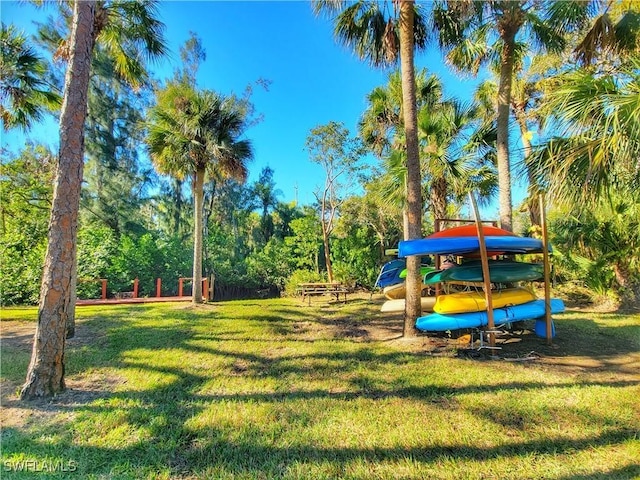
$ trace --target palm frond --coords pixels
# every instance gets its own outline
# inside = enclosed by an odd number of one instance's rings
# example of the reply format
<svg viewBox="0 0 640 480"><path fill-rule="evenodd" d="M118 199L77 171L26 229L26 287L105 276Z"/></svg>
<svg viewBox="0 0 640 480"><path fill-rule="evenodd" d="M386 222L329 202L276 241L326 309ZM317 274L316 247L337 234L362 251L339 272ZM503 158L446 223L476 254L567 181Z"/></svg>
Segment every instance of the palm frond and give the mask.
<svg viewBox="0 0 640 480"><path fill-rule="evenodd" d="M558 24L553 21L541 18L533 12L529 11L525 13L525 24L532 34L531 36L537 47L537 50L558 53L564 50L566 46L566 34L569 29L568 27L560 28ZM556 2L560 4L565 2Z"/></svg>
<svg viewBox="0 0 640 480"><path fill-rule="evenodd" d="M474 76L477 75L481 67L489 57L490 51L486 44L480 43L471 38L465 38L450 50L446 57L448 63L459 72L470 71Z"/></svg>
<svg viewBox="0 0 640 480"><path fill-rule="evenodd" d="M392 65L397 62L399 54L398 18L395 9L388 8L389 1L380 2L368 0L361 0L350 2L335 0L313 0L312 9L316 15L324 14L334 22L334 35L342 44L352 49L360 59L367 60L375 67ZM414 40L416 49L422 49L426 47L431 32L422 7L414 5Z"/></svg>
<svg viewBox="0 0 640 480"><path fill-rule="evenodd" d="M333 19L335 15L339 14L346 6L348 2L344 0L312 0L311 3L312 9L315 15L319 16L323 14L327 16L331 19Z"/></svg>
<svg viewBox="0 0 640 480"><path fill-rule="evenodd" d="M136 89L147 81L147 75L145 67L146 62L155 60L168 54L168 48L163 37L164 29L164 24L158 20L158 13L157 2L152 0L132 1L121 0L110 3L104 9L105 18L97 33L97 42L102 44L114 59L117 74Z"/></svg>
<svg viewBox="0 0 640 480"><path fill-rule="evenodd" d="M605 13L596 19L590 29L579 44L575 47L574 52L579 62L584 65L590 64L598 54L601 49L610 48L615 42L615 31L613 27L613 23L607 13Z"/></svg>
<svg viewBox="0 0 640 480"><path fill-rule="evenodd" d="M640 9L637 8L626 11L614 27L614 31L616 40L616 49L619 53L626 52L631 53L636 52L636 53L640 52Z"/></svg>
<svg viewBox="0 0 640 480"><path fill-rule="evenodd" d="M29 129L32 123L40 120L46 111L58 108L61 102L61 98L48 84L45 78L47 71L47 66L45 62L28 43L23 33L17 31L14 26L2 24L0 30L0 103L2 119L5 131L16 126L25 130Z"/></svg>
<svg viewBox="0 0 640 480"><path fill-rule="evenodd" d="M234 98L225 98L209 90L198 92L186 84L170 84L157 94L158 103L150 110L147 142L149 153L159 171L181 178L198 169L204 168L210 175L233 178L239 181L246 181L247 173L246 163L254 156L250 140L238 138L244 133L246 114Z"/></svg>
<svg viewBox="0 0 640 480"><path fill-rule="evenodd" d="M597 11L597 7L596 2L577 0L550 1L545 17L541 20L550 27L556 30L557 35L563 32L574 32L579 30L586 26L589 20Z"/></svg>

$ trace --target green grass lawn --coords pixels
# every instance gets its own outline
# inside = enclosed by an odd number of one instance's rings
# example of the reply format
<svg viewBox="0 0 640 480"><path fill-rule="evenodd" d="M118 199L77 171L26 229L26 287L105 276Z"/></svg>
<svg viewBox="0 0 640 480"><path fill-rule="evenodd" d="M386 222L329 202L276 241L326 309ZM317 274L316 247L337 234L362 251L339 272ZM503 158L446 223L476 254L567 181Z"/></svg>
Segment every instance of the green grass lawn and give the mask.
<svg viewBox="0 0 640 480"><path fill-rule="evenodd" d="M310 307L293 298L216 303L195 308L182 303L77 308L77 336L67 344L67 391L50 401L20 402L15 396L28 368L35 309L3 309L2 314L2 478L55 478L376 479L627 479L640 477L640 391L637 368L640 363L640 314L570 312L556 318L557 337L552 346L529 334L516 343L505 344L497 359L456 355L454 343L444 338L407 341L395 338L401 330L401 318L379 314L379 303L353 298L346 306L315 300ZM500 358L536 351L539 360L512 362Z"/></svg>

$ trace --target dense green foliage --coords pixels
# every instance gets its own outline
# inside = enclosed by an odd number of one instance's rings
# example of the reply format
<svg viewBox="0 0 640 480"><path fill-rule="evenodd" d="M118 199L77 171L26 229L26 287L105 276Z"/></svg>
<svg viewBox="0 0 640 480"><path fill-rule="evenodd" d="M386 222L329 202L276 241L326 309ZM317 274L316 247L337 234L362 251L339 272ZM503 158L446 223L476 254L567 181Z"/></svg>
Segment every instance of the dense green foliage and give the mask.
<svg viewBox="0 0 640 480"><path fill-rule="evenodd" d="M39 286L46 247L46 237L51 203L53 170L54 166L53 155L44 148L29 146L13 161L0 165L0 227L1 231L0 250L1 257L0 268L1 304L32 304L38 301Z"/></svg>
<svg viewBox="0 0 640 480"><path fill-rule="evenodd" d="M255 183L245 186L233 182L220 185L208 184L216 193L209 196L203 270L206 276L214 274L219 290L235 289L245 295L260 291L283 292L294 271L301 269L310 273L306 277L308 281L322 279L324 260L320 222L316 209L271 201L275 206L265 209L264 204L250 201L256 191L274 188L269 173ZM170 234L172 218L158 215L163 198L145 197L143 209L134 217L138 221L122 224L102 221L85 205L78 241L78 298L98 298L101 293L101 279L107 279L108 296L132 290L134 278L139 278L139 295L155 296L157 277L162 280L162 295L177 295L178 277L190 277L193 263L190 237L185 233ZM51 154L39 147L27 151L2 166L2 236L3 240L2 305L37 303L44 251L50 199ZM359 225L357 219L346 216L338 222L340 233L335 244L336 278L349 284L372 287L382 258L376 245L379 241L371 227ZM385 241L388 246L397 242L398 229L390 231L393 236ZM265 244L265 232L271 233Z"/></svg>
<svg viewBox="0 0 640 480"><path fill-rule="evenodd" d="M522 148L511 148L511 163L519 163L533 188L530 200L537 200L537 191L546 191L557 278L584 284L599 294L608 294L634 305L640 295L640 184L638 164L640 134L638 9L630 2L615 2L607 12L581 8L563 14L564 3L549 2L554 16L566 16L576 28L558 44L568 47L554 56L534 59L524 43L518 43L510 111L519 127ZM390 258L384 253L402 238L407 176L400 75L392 71L388 83L371 91L360 121L359 139L379 161L348 177L360 182L357 190L342 192L333 200L331 229L327 229L327 211L319 195L317 205L302 205L281 201L275 171L266 166L256 181L246 186L226 177L222 161L209 165L202 193L202 274L216 277L216 288L244 296L292 292L296 281L327 279L327 262L333 266L335 280L372 289L380 266ZM176 293L178 277L192 277L195 216L192 158L166 158L164 174L156 174L141 144L148 137L146 113L157 111L148 79L143 75L134 89L122 79L122 55L111 55L111 46L99 42L94 50L86 132L86 153L78 245L79 298L99 296L101 278L108 279L108 295L131 290L135 278L139 278L141 295L154 295L156 278L162 279L163 295ZM425 232L431 232L433 216L459 216L469 190L490 199L496 192L496 85L475 95L479 103L464 105L447 95L438 77L418 70L416 78ZM21 152L3 152L0 181L2 305L37 303L52 192L50 185L56 161L53 154L40 147L26 146ZM24 37L3 24L3 90L14 84L32 88L40 107L44 107L45 73L59 83L62 75L59 64L47 65ZM180 89L188 89L194 98L210 95L196 87L196 73L207 54L194 33L181 50L181 68L177 69L165 92L166 107L180 112ZM491 60L481 28L448 54L458 62L475 59L477 68ZM251 125L260 119L247 95L221 95L244 115L241 142L251 142ZM38 43L52 54L66 33L64 22L41 25ZM470 20L472 11L449 12L440 1L435 16L456 13ZM3 114L29 115L10 102L3 104ZM419 7L418 38L422 39L423 11ZM40 110L22 123L26 126L39 119ZM533 225L539 215L528 201ZM526 221L515 229L522 234L530 224ZM130 8L127 3L113 2L113 8ZM119 27L115 23L101 34L108 35ZM392 26L379 25L395 36ZM485 28L495 28L487 16ZM355 6L352 14L366 14ZM323 242L323 221L328 238Z"/></svg>

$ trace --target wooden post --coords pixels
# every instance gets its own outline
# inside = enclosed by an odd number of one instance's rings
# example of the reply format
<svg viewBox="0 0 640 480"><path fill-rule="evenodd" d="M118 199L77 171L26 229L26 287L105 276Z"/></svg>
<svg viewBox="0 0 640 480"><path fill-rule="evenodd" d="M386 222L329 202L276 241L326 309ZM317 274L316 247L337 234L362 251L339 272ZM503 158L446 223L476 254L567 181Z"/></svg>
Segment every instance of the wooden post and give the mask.
<svg viewBox="0 0 640 480"><path fill-rule="evenodd" d="M434 255L434 266L436 270L440 270L441 263L441 259L440 255ZM441 283L439 282L435 284L435 296L436 298L440 296L441 292ZM435 219L434 226L434 231L439 233L441 225L441 220L439 219Z"/></svg>
<svg viewBox="0 0 640 480"><path fill-rule="evenodd" d="M552 343L552 324L550 300L550 270L549 261L548 238L546 216L544 204L544 194L540 193L539 197L540 215L542 231L543 257L544 279L545 309L546 331L546 340L549 345Z"/></svg>
<svg viewBox="0 0 640 480"><path fill-rule="evenodd" d="M495 335L493 331L495 327L490 275L488 259L483 228L478 209L475 198L472 192L469 192L469 196L474 214L478 235L484 284L487 313L489 336L492 355L495 355Z"/></svg>
<svg viewBox="0 0 640 480"><path fill-rule="evenodd" d="M208 291L209 287L208 282L208 278L206 277L202 279L203 285L202 291L202 295L204 300L208 300Z"/></svg>
<svg viewBox="0 0 640 480"><path fill-rule="evenodd" d="M133 290L133 298L138 298L139 279L137 278L134 279Z"/></svg>
<svg viewBox="0 0 640 480"><path fill-rule="evenodd" d="M161 278L157 278L156 283L156 297L161 297Z"/></svg>
<svg viewBox="0 0 640 480"><path fill-rule="evenodd" d="M214 300L215 296L215 275L213 272L210 277L210 293L209 298L212 302Z"/></svg>
<svg viewBox="0 0 640 480"><path fill-rule="evenodd" d="M179 278L178 287L178 296L181 297L183 296L183 282L184 278L182 277Z"/></svg>
<svg viewBox="0 0 640 480"><path fill-rule="evenodd" d="M101 289L101 299L104 300L107 298L107 279L101 279L102 288Z"/></svg>

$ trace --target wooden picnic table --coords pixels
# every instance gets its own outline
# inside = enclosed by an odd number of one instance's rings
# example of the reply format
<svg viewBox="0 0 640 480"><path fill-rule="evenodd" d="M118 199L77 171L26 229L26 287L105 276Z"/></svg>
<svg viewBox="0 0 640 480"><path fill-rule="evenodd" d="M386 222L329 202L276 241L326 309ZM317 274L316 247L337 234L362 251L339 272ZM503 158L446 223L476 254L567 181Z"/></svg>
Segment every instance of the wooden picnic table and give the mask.
<svg viewBox="0 0 640 480"><path fill-rule="evenodd" d="M340 282L307 282L298 284L297 291L300 294L303 302L307 298L310 306L311 296L318 295L324 295L328 294L333 296L338 302L340 299L340 295L344 294L344 303L346 303L347 299L348 288Z"/></svg>

